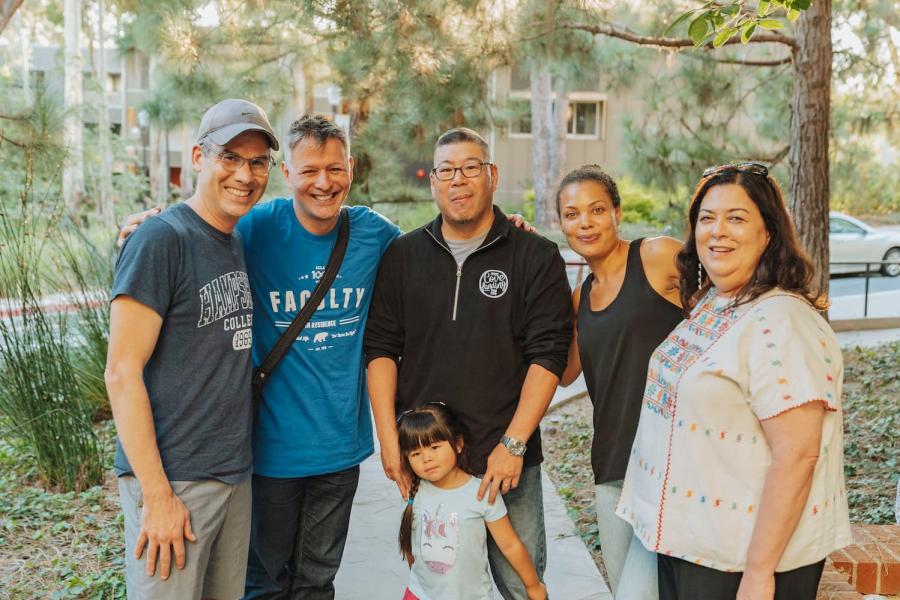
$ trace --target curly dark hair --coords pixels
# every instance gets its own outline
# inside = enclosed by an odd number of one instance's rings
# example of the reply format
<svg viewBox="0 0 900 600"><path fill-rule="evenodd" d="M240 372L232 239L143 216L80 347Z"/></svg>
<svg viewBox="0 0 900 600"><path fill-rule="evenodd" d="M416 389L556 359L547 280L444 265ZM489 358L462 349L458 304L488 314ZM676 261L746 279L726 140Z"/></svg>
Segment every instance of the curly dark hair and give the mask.
<svg viewBox="0 0 900 600"><path fill-rule="evenodd" d="M578 168L571 171L563 177L558 187L556 194L556 203L557 213L561 212L561 208L560 203L561 193L565 187L574 183L579 183L585 181L592 181L600 185L605 189L611 200L614 208L619 208L621 204L621 200L617 185L613 178L601 169L600 165L595 164L585 164Z"/></svg>
<svg viewBox="0 0 900 600"><path fill-rule="evenodd" d="M697 252L695 230L702 201L709 190L717 185L734 184L741 186L760 211L770 239L757 265L752 278L735 296L733 306L750 302L764 293L776 287L800 295L821 311L827 309L827 298L812 286L814 267L801 245L795 228L785 205L783 193L772 176L726 168L700 180L692 197L688 214L688 238L675 259L680 275L680 294L685 317L689 316L692 309L712 284L704 271L702 285L698 278L699 257Z"/></svg>

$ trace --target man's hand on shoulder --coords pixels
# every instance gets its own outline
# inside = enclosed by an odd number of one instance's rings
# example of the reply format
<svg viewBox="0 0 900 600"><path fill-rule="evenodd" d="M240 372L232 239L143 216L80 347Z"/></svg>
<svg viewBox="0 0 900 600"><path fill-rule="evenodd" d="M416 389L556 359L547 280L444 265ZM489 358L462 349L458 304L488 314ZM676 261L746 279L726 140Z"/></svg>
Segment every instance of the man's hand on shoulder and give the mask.
<svg viewBox="0 0 900 600"><path fill-rule="evenodd" d="M158 207L154 207L147 210L131 214L125 220L125 222L118 234L116 245L120 248L123 246L126 240L137 228L141 224L149 218L159 215L162 209Z"/></svg>
<svg viewBox="0 0 900 600"><path fill-rule="evenodd" d="M523 215L516 213L514 213L507 216L508 221L517 228L525 231L531 233L537 233L537 229L531 224L527 221Z"/></svg>
<svg viewBox="0 0 900 600"><path fill-rule="evenodd" d="M486 470L477 494L477 499L481 501L489 488L488 504L494 505L498 492L506 493L518 486L525 458L521 456L513 456L503 444L498 444L488 457Z"/></svg>
<svg viewBox="0 0 900 600"><path fill-rule="evenodd" d="M135 558L140 559L146 545L147 551L146 572L149 578L154 575L158 558L161 579L167 580L171 572L172 556L174 552L175 565L179 570L184 568L186 561L184 539L195 542L196 538L191 528L189 511L182 501L169 488L168 492L164 491L144 495L139 535L134 552Z"/></svg>

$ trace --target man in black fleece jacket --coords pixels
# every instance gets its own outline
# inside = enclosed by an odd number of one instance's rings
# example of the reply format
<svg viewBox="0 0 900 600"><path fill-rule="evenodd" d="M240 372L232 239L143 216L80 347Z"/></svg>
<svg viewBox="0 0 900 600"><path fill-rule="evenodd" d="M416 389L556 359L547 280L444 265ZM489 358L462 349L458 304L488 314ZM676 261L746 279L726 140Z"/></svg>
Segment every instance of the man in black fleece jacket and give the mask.
<svg viewBox="0 0 900 600"><path fill-rule="evenodd" d="M489 493L490 503L502 492L512 524L523 541L541 577L546 563L540 464L542 460L539 426L566 364L573 319L564 263L555 244L539 236L513 228L492 200L499 178L486 141L474 131L463 128L446 131L437 141L430 183L440 214L434 221L395 240L381 261L364 340L369 390L385 474L396 483L405 499L412 483L402 468L397 439L396 417L403 411L436 400L450 406L467 430L466 440L470 470L483 476L478 499ZM489 556L495 582L504 598L526 598L523 584L490 539Z"/></svg>

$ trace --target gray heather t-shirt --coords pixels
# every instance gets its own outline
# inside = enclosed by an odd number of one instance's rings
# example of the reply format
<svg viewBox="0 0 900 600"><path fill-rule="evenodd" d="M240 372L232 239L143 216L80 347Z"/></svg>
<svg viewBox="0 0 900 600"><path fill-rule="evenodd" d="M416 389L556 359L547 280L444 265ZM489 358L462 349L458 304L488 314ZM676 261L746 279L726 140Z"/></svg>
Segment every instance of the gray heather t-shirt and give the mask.
<svg viewBox="0 0 900 600"><path fill-rule="evenodd" d="M117 261L111 299L125 294L156 311L163 319L157 344L144 370L144 382L148 390L159 450L167 477L170 481L216 479L233 485L248 477L251 467L251 353L252 302L240 234L224 234L203 221L186 203L175 205L142 225L130 236ZM114 464L117 476L133 473L118 439Z"/></svg>
<svg viewBox="0 0 900 600"><path fill-rule="evenodd" d="M445 238L446 243L458 265L461 266L469 255L479 248L486 238L489 232L485 232L483 235L473 238L465 240L453 240Z"/></svg>

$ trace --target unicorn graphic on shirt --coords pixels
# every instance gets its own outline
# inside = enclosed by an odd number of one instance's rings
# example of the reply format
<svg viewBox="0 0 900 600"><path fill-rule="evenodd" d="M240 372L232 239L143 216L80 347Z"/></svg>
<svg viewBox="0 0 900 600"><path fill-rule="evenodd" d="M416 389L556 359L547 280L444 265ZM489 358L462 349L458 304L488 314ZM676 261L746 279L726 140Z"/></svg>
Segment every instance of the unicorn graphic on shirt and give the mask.
<svg viewBox="0 0 900 600"><path fill-rule="evenodd" d="M445 574L455 565L459 543L459 518L457 513L450 513L449 517L445 518L441 515L443 505L439 503L433 517L426 509L422 514L421 543L421 556L429 570L440 575Z"/></svg>

